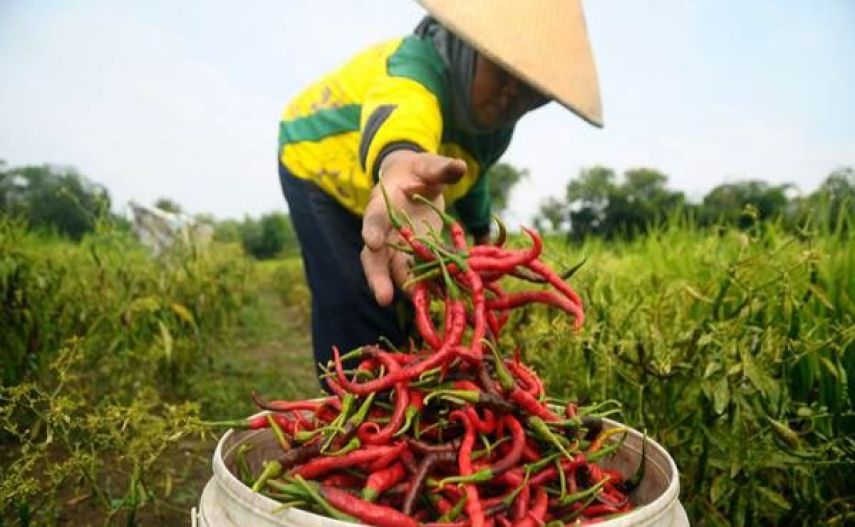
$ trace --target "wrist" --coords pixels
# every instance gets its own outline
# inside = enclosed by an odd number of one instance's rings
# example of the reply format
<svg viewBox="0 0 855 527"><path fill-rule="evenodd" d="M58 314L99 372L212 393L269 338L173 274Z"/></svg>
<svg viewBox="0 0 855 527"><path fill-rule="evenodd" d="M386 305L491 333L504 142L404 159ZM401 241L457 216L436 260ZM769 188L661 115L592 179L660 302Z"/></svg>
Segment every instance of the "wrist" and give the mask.
<svg viewBox="0 0 855 527"><path fill-rule="evenodd" d="M392 166L403 163L412 163L412 160L423 151L419 146L413 143L403 142L396 142L385 146L378 156L376 165L377 169L374 175L375 184L383 175L387 173Z"/></svg>

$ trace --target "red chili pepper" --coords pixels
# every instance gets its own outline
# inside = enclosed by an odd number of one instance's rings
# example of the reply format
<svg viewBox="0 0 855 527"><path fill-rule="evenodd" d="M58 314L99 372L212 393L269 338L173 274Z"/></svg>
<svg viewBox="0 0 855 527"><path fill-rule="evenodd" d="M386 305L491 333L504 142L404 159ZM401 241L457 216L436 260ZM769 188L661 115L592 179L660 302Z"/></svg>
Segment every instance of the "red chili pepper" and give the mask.
<svg viewBox="0 0 855 527"><path fill-rule="evenodd" d="M513 504L512 515L512 519L519 521L525 517L529 509L529 505L531 494L531 486L527 483L517 496Z"/></svg>
<svg viewBox="0 0 855 527"><path fill-rule="evenodd" d="M415 321L416 327L426 343L436 351L442 346L442 342L435 329L430 317L430 309L429 311L430 299L427 284L422 281L415 283L412 288L411 297L415 313Z"/></svg>
<svg viewBox="0 0 855 527"><path fill-rule="evenodd" d="M409 402L409 392L404 381L394 384L395 402L394 409L389 421L385 426L374 433L369 433L363 434L363 426L359 430L359 437L366 444L383 444L388 443L396 432L402 427ZM393 374L400 371L401 367L396 361L385 353L377 349L370 351L377 360L389 369L389 373Z"/></svg>
<svg viewBox="0 0 855 527"><path fill-rule="evenodd" d="M331 506L368 524L380 527L418 527L418 522L413 518L393 508L368 502L335 487L321 486L319 491L323 498L327 500Z"/></svg>
<svg viewBox="0 0 855 527"><path fill-rule="evenodd" d="M426 261L431 261L435 260L435 256L431 250L416 238L412 230L409 227L401 226L396 229L399 235L412 249L415 255L419 258Z"/></svg>
<svg viewBox="0 0 855 527"><path fill-rule="evenodd" d="M534 260L525 265L530 269L544 278L554 287L567 296L573 303L579 307L580 313L583 308L582 300L576 292L553 271L540 260ZM576 321L580 327L585 318L584 316Z"/></svg>
<svg viewBox="0 0 855 527"><path fill-rule="evenodd" d="M304 401L284 401L278 400L270 401L266 401L253 390L251 396L254 402L260 409L272 411L285 412L297 410L317 411L320 408L328 404L332 401L338 399L335 397L330 397L318 400Z"/></svg>
<svg viewBox="0 0 855 527"><path fill-rule="evenodd" d="M503 250L488 246L479 246L471 249L467 264L479 272L489 272L494 271L508 274L515 268L538 258L542 250L542 240L536 232L527 228L522 228L531 239L533 243L530 249L521 251Z"/></svg>
<svg viewBox="0 0 855 527"><path fill-rule="evenodd" d="M452 241L455 247L460 250L467 250L468 246L464 229L459 222L446 218L446 222L448 223Z"/></svg>
<svg viewBox="0 0 855 527"><path fill-rule="evenodd" d="M387 454L380 457L375 460L368 466L368 470L371 472L377 471L387 467L399 459L404 457L404 455L408 450L408 443L405 441L401 441L394 444L394 448L387 453Z"/></svg>
<svg viewBox="0 0 855 527"><path fill-rule="evenodd" d="M514 252L511 250L489 245L477 245L469 248L469 256L483 256L500 258Z"/></svg>
<svg viewBox="0 0 855 527"><path fill-rule="evenodd" d="M371 502L376 500L378 496L402 480L406 474L404 467L401 463L394 463L388 467L371 473L368 478L362 492L362 498L367 501Z"/></svg>
<svg viewBox="0 0 855 527"><path fill-rule="evenodd" d="M464 411L456 410L450 413L451 420L458 420L464 425L465 433L458 457L458 466L460 475L464 477L470 475L474 472L471 457L476 435L474 426L471 423L467 415ZM483 527L485 523L484 513L477 487L473 483L469 483L464 485L464 487L467 497L465 508L466 512L469 517L472 527Z"/></svg>
<svg viewBox="0 0 855 527"><path fill-rule="evenodd" d="M503 327L509 318L509 312L506 310L499 310L491 309L488 301L487 318L488 324L495 340L498 341L500 335ZM494 298L501 298L506 295L505 291L498 284L489 282L486 278L484 280L486 289L494 295Z"/></svg>
<svg viewBox="0 0 855 527"><path fill-rule="evenodd" d="M413 513L412 517L420 526L423 525L424 521L429 517L430 513L429 509L425 506L423 506ZM391 502L385 503L383 499L379 500L385 505L391 506L397 508L398 505L397 502Z"/></svg>
<svg viewBox="0 0 855 527"><path fill-rule="evenodd" d="M351 382L345 376L338 349L334 347L333 352L336 371L339 382L348 392L359 395L365 395L375 392L385 390L400 382L405 382L417 377L426 371L441 365L455 356L456 350L450 347L444 346L441 350L419 362L408 365L393 373L388 374L380 378L362 383Z"/></svg>
<svg viewBox="0 0 855 527"><path fill-rule="evenodd" d="M604 504L616 507L623 507L628 501L628 497L624 494L610 485L612 480L609 480L604 486L602 491L597 496L598 501Z"/></svg>
<svg viewBox="0 0 855 527"><path fill-rule="evenodd" d="M339 472L326 477L321 482L322 484L330 486L340 487L357 487L363 485L363 480L355 475L343 472Z"/></svg>
<svg viewBox="0 0 855 527"><path fill-rule="evenodd" d="M526 444L523 451L523 457L526 461L531 462L539 461L542 457L534 441L528 438L526 440Z"/></svg>
<svg viewBox="0 0 855 527"><path fill-rule="evenodd" d="M421 357L414 353L389 352L385 352L387 356L395 360L399 365L404 366L412 363L420 359Z"/></svg>
<svg viewBox="0 0 855 527"><path fill-rule="evenodd" d="M469 348L479 363L482 359L483 355L481 340L485 337L487 328L487 318L486 316L487 306L483 282L480 276L473 269L469 268L464 275L471 292L474 316L474 325Z"/></svg>
<svg viewBox="0 0 855 527"><path fill-rule="evenodd" d="M565 408L565 416L569 418L576 418L578 415L578 405L574 402L569 402Z"/></svg>
<svg viewBox="0 0 855 527"><path fill-rule="evenodd" d="M450 329L446 332L443 346L456 346L460 344L463 335L466 329L466 308L465 303L460 299L452 301L452 319Z"/></svg>
<svg viewBox="0 0 855 527"><path fill-rule="evenodd" d="M376 445L353 451L338 457L319 457L311 460L293 471L293 475L298 475L306 479L315 479L320 476L334 470L356 466L371 462L378 458L383 456L396 448L396 446Z"/></svg>
<svg viewBox="0 0 855 527"><path fill-rule="evenodd" d="M331 378L327 377L324 384L336 397L341 398L345 396L346 392L337 381Z"/></svg>
<svg viewBox="0 0 855 527"><path fill-rule="evenodd" d="M450 295L446 295L444 299L445 309L443 329L443 340L446 340L451 328L453 317L453 300Z"/></svg>
<svg viewBox="0 0 855 527"><path fill-rule="evenodd" d="M366 372L370 373L378 367L378 361L373 357L369 357L364 359L358 364L357 369L358 372Z"/></svg>
<svg viewBox="0 0 855 527"><path fill-rule="evenodd" d="M454 501L458 501L464 497L464 492L456 485L451 484L447 484L436 490L442 493ZM457 459L455 455L454 458L448 460L453 463ZM443 454L443 456L449 457L451 456L447 454Z"/></svg>
<svg viewBox="0 0 855 527"><path fill-rule="evenodd" d="M515 386L508 397L514 402L518 404L522 411L529 414L534 415L548 422L560 421L562 419L550 410L547 406L541 403L529 393L516 386Z"/></svg>
<svg viewBox="0 0 855 527"><path fill-rule="evenodd" d="M505 415L502 419L503 424L509 428L512 438L511 449L507 455L502 459L492 464L490 468L495 477L511 468L517 464L521 458L526 444L525 430L517 419L510 415Z"/></svg>
<svg viewBox="0 0 855 527"><path fill-rule="evenodd" d="M449 513L453 508L453 506L450 501L443 497L437 496L435 502L434 500L434 505L441 515L445 515Z"/></svg>
<svg viewBox="0 0 855 527"><path fill-rule="evenodd" d="M619 508L611 505L601 504L594 504L585 508L581 513L585 516L592 517L604 515L616 514L622 512Z"/></svg>
<svg viewBox="0 0 855 527"><path fill-rule="evenodd" d="M410 429L416 416L419 415L424 407L424 397L421 391L417 390L408 390L409 402L405 410L404 423L394 435L397 436L405 433Z"/></svg>
<svg viewBox="0 0 855 527"><path fill-rule="evenodd" d="M530 510L526 512L525 516L514 524L514 527L535 527L543 524L548 505L548 496L544 487L541 486L537 488L533 505Z"/></svg>
<svg viewBox="0 0 855 527"><path fill-rule="evenodd" d="M323 423L330 423L339 415L341 408L338 408L339 412L338 413L333 410L331 406L326 406L318 410L314 417L319 421Z"/></svg>
<svg viewBox="0 0 855 527"><path fill-rule="evenodd" d="M487 322L490 333L494 340L498 340L501 332L501 325L496 315L493 310L488 309L486 313Z"/></svg>
<svg viewBox="0 0 855 527"><path fill-rule="evenodd" d="M540 397L544 392L543 385L542 383L535 373L517 361L509 361L505 363L511 371L525 386L525 390L535 397Z"/></svg>
<svg viewBox="0 0 855 527"><path fill-rule="evenodd" d="M286 433L293 436L296 431L296 422L280 414L272 414L264 413L245 419L209 422L205 422L204 425L214 427L224 427L253 430L265 429L270 427L270 423L268 420L268 415L272 416L278 426Z"/></svg>
<svg viewBox="0 0 855 527"><path fill-rule="evenodd" d="M465 410L470 420L477 432L485 434L491 433L495 430L496 424L496 418L492 411L488 409L484 409L485 418L482 420L473 406L467 406Z"/></svg>
<svg viewBox="0 0 855 527"><path fill-rule="evenodd" d="M508 310L523 306L532 303L540 303L561 309L574 316L574 328L578 323L579 327L584 319L584 314L580 306L568 299L551 291L521 291L523 292L511 293L504 296L493 299L487 300L487 309L492 310Z"/></svg>
<svg viewBox="0 0 855 527"><path fill-rule="evenodd" d="M302 429L309 430L313 429L313 427L306 417L302 411L296 410L292 410L290 414L294 415L295 419Z"/></svg>

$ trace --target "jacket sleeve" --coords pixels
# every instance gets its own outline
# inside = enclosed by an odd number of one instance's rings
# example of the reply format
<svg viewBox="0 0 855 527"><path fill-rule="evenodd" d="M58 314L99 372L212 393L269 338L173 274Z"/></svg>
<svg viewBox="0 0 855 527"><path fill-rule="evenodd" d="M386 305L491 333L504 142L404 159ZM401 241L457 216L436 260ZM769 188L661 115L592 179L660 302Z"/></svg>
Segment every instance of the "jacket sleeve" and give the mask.
<svg viewBox="0 0 855 527"><path fill-rule="evenodd" d="M362 107L360 122L359 160L362 168L376 182L379 176L379 168L384 156L397 149L405 149L437 153L442 135L442 115L439 102L434 94L417 81L404 77L385 77L378 80L369 90Z"/></svg>

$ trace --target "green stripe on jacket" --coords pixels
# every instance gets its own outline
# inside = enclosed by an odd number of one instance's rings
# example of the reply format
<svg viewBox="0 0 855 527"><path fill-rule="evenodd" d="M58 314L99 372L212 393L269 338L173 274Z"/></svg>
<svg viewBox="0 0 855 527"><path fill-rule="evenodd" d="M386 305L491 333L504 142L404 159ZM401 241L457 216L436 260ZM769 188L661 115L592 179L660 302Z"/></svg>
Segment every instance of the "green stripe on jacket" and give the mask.
<svg viewBox="0 0 855 527"><path fill-rule="evenodd" d="M332 135L359 130L360 122L361 104L351 104L338 107L320 110L310 115L293 120L280 122L279 145L280 149L286 144L307 141L318 141Z"/></svg>

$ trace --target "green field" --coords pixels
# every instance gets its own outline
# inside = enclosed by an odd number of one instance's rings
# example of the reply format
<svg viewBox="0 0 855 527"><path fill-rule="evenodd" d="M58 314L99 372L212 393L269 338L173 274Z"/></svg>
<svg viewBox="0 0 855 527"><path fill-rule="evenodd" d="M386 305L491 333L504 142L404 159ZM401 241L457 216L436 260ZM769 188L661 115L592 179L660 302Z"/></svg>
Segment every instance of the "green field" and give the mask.
<svg viewBox="0 0 855 527"><path fill-rule="evenodd" d="M620 400L623 421L647 432L673 453L681 473L681 499L695 525L842 525L855 520L855 416L852 399L855 378L855 233L846 229L788 231L770 222L746 230L670 227L627 242L565 244L561 238L548 240L545 259L559 269L586 261L572 280L585 301L588 323L578 335L563 316L538 306L515 315L513 337L502 348L518 346L547 382L549 392L586 401ZM0 401L0 525L184 525L209 473L209 459L218 433L200 425L200 419L242 418L253 410L248 394L252 388L277 399L315 395L308 334L308 296L298 259L254 261L232 244L179 250L160 259L151 258L130 235L105 225L78 243L31 233L18 224L0 219L0 346L4 350Z"/></svg>

